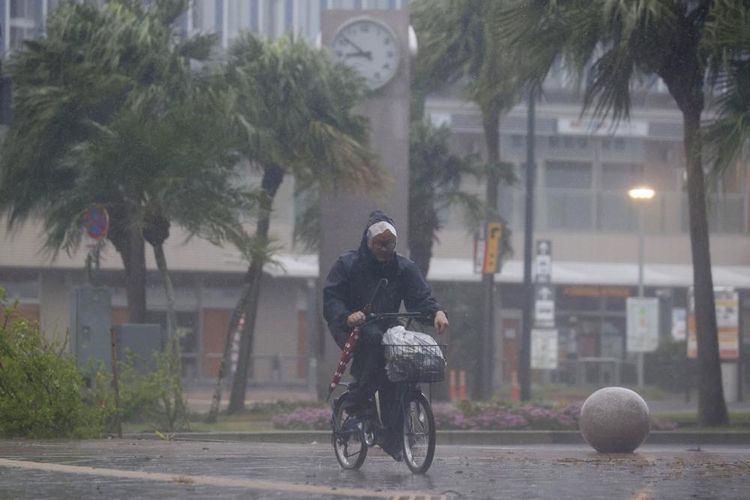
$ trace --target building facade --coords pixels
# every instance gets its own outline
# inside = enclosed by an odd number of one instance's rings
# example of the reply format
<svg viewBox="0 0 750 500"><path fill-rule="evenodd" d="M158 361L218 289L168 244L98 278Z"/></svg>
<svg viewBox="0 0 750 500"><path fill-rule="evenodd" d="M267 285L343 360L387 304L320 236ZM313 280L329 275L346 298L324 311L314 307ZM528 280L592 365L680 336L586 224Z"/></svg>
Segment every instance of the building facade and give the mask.
<svg viewBox="0 0 750 500"><path fill-rule="evenodd" d="M647 182L657 193L645 207L643 278L646 296L659 298L661 317L660 337L679 341L685 333L678 320L689 305L688 290L692 282L681 116L660 80L644 81L633 93L631 118L626 124L596 123L580 115L580 100L573 82L560 67L549 76L536 111L536 158L535 237L552 242L552 282L560 364L556 370L535 373L538 379L574 383L632 383L634 359L626 347L626 300L638 292L639 207L627 196L627 188ZM261 384L273 379L274 359L281 357L281 380L297 384L309 384L310 335L320 335L317 314L317 258L294 245L295 197L291 178L279 191L271 231L283 247L282 268L269 269L264 279L252 380ZM216 371L230 312L238 297L245 266L236 251L197 240L185 245L178 230L168 242L167 253L177 289L178 322L182 332L186 376L197 379L210 378ZM24 313L39 320L47 335L61 340L70 322L68 298L72 288L87 283L83 265L86 249L53 261L38 253L40 238L32 226L8 234L0 227L0 284L19 300ZM501 120L501 158L513 164L520 182L500 189L501 211L512 233L512 253L496 276L495 383L497 388L515 372L520 333L527 108L522 102ZM272 38L291 33L316 43L323 9L408 9L407 0L194 0L179 26L187 32L218 32L223 49L244 29ZM736 290L741 298L738 330L740 358L748 351L750 317L743 307L750 288L749 188L746 163L740 163L711 185L710 207L711 245L715 285ZM474 273L474 240L459 211L445 213L446 223L439 236L429 278L449 306L456 346L477 327L478 306L467 299L477 292L480 276ZM484 155L480 111L454 90L429 97L426 109L431 122L451 127L454 152ZM43 36L45 16L57 6L57 0L0 0L1 43L4 56L22 47L22 39ZM125 322L126 308L119 258L112 249L105 250L101 280L113 290L113 322ZM149 307L152 321L164 322L165 301L153 260L149 260ZM729 359L735 370L729 392L741 393L744 366ZM454 362L471 373L471 356L458 351ZM483 194L483 185L467 181L465 188Z"/></svg>

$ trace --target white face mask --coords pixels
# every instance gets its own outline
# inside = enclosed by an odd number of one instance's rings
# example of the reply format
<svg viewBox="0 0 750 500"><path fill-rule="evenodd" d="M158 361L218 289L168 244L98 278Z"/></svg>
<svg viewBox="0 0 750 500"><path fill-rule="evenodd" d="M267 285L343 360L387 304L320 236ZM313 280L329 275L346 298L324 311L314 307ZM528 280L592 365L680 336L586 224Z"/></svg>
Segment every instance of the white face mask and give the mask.
<svg viewBox="0 0 750 500"><path fill-rule="evenodd" d="M395 227L391 224L386 221L380 221L370 226L367 231L367 235L368 243L370 243L374 237L386 231L388 231L396 237L398 236Z"/></svg>

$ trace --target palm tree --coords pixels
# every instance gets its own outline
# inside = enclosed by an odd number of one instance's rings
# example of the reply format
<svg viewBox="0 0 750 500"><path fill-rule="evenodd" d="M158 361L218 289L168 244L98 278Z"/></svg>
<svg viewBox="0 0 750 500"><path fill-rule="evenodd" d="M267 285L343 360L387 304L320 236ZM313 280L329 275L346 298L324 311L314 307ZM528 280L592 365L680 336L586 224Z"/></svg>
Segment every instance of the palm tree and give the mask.
<svg viewBox="0 0 750 500"><path fill-rule="evenodd" d="M484 215L484 205L480 198L472 193L461 190L462 181L467 177L480 177L482 172L473 155L460 157L450 152L449 147L450 129L446 126L436 127L426 121L413 121L410 130L409 226L408 243L410 257L426 277L429 270L433 244L437 239L437 235L444 223L443 214L449 209L456 206L463 209L467 227L475 228ZM310 251L317 251L319 247L320 226L319 213L319 192L315 184L302 185L299 181L295 186L295 200L301 200L302 208L296 215L294 231L295 243Z"/></svg>
<svg viewBox="0 0 750 500"><path fill-rule="evenodd" d="M332 65L326 54L292 38L283 38L275 42L268 42L247 34L238 39L231 49L226 66L226 82L238 94L237 113L242 126L242 138L237 148L261 175L261 196L255 236L257 241L245 279L247 283L230 322L229 333L234 331L244 312L245 321L240 339L240 353L231 391L228 412L243 410L263 266L270 252L269 228L274 197L286 174L291 172L301 183L312 182L326 186L355 185L376 187L382 184L382 174L366 144L367 130L365 119L354 114L352 109L363 91L351 71Z"/></svg>
<svg viewBox="0 0 750 500"><path fill-rule="evenodd" d="M176 41L172 24L188 3L181 0L160 0L147 7L126 0L109 2L101 10L89 5L64 4L50 16L47 38L27 42L27 48L12 61L15 117L6 138L0 163L0 209L7 211L10 226L39 213L45 218L46 246L54 252L75 249L81 240L80 216L91 203L102 203L109 211L111 223L108 237L120 254L124 263L131 322L145 321L145 234L153 247L166 287L170 288L162 246L172 217L194 233L215 232L216 226L231 226L237 219L226 214L248 195L228 186L233 167L227 121L231 97L211 92L207 78L190 71L190 59L206 60L214 43L213 37L197 37ZM168 324L174 329L174 314ZM222 213L214 207L228 207Z"/></svg>
<svg viewBox="0 0 750 500"><path fill-rule="evenodd" d="M722 390L706 207L706 193L702 157L701 120L706 98L706 76L716 54L704 45L715 39L709 29L715 20L723 18L733 8L747 17L748 9L745 3L703 0L621 2L610 0L596 0L560 2L539 0L531 2L516 2L509 8L498 13L494 20L495 29L503 43L517 48L531 69L524 77L541 82L554 61L561 57L581 75L586 75L584 111L593 107L593 114L598 117L610 115L616 120L629 117L631 82L646 74L655 74L663 80L683 116L691 247L692 253L700 377L699 388L699 420L704 425L723 425L729 421Z"/></svg>
<svg viewBox="0 0 750 500"><path fill-rule="evenodd" d="M415 79L414 90L420 98L441 87L458 82L466 85L468 97L480 107L488 160L485 165L486 185L485 201L488 220L497 219L498 191L501 180L513 177L507 164L501 161L499 135L499 122L501 115L511 109L520 100L521 82L517 77L518 68L511 64L510 52L504 51L490 22L507 3L499 0L418 0L412 3L412 21L415 27L420 46ZM483 274L485 331L482 336L482 352L491 353L491 333L493 329L493 314L494 274ZM482 357L479 364L479 380L476 386L478 396L489 397L491 360L487 357ZM421 112L421 106L417 105L414 110Z"/></svg>
<svg viewBox="0 0 750 500"><path fill-rule="evenodd" d="M712 168L712 174L719 176L741 159L743 151L750 139L750 61L747 57L750 52L750 11L743 3L731 2L725 0L707 24L705 46L714 53L712 71L713 75L716 117L708 125L705 136Z"/></svg>
<svg viewBox="0 0 750 500"><path fill-rule="evenodd" d="M408 238L410 257L426 277L432 256L432 248L438 232L443 226L442 214L453 206L460 206L464 209L468 227L477 227L485 212L485 207L481 200L473 194L460 189L462 180L467 176L478 177L482 173L473 157L460 157L450 152L448 142L451 130L446 126L436 127L426 121L414 121L411 126L410 135L409 231Z"/></svg>

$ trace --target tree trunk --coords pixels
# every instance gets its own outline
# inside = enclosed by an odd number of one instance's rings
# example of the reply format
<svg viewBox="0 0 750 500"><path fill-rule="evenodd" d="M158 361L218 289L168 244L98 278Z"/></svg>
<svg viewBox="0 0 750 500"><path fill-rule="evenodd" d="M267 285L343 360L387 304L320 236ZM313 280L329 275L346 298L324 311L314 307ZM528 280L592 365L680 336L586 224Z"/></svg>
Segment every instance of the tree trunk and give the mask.
<svg viewBox="0 0 750 500"><path fill-rule="evenodd" d="M687 183L691 247L693 264L695 311L697 338L699 373L698 415L700 424L706 426L714 426L725 425L729 423L728 413L723 393L717 331L711 262L704 173L702 168L700 126L701 106L682 106L684 125L684 144L686 156Z"/></svg>
<svg viewBox="0 0 750 500"><path fill-rule="evenodd" d="M423 179L421 174L414 178L410 178L409 202L408 219L408 238L409 256L415 263L425 277L429 271L435 232L438 228L438 223L435 211L435 188L433 183ZM410 174L417 173L410 169ZM417 183L420 187L414 187Z"/></svg>
<svg viewBox="0 0 750 500"><path fill-rule="evenodd" d="M183 418L187 415L183 399L182 382L181 350L179 348L179 340L176 336L177 330L177 321L175 307L175 298L173 286L168 271L166 258L162 244L152 245L154 253L155 260L163 280L167 302L167 334L168 342L167 349L171 349L171 354L174 364L172 367L174 373L175 381L177 385L174 397L175 410L174 415L178 418Z"/></svg>
<svg viewBox="0 0 750 500"><path fill-rule="evenodd" d="M264 261L263 257L253 256L246 277L248 298L244 312L245 320L240 339L240 349L237 366L233 381L227 413L232 414L244 410L249 363L251 359L255 329L261 280ZM257 222L256 237L262 245L267 243L273 201L278 189L284 179L284 170L275 164L264 168L261 186L264 193L260 208L260 214Z"/></svg>
<svg viewBox="0 0 750 500"><path fill-rule="evenodd" d="M145 247L144 238L140 227L132 222L128 216L125 202L107 206L110 216L110 230L107 238L112 242L122 259L125 272L126 293L129 311L129 323L144 323L146 312L145 281L146 276Z"/></svg>
<svg viewBox="0 0 750 500"><path fill-rule="evenodd" d="M222 394L222 383L227 373L231 352L232 343L242 315L247 306L250 296L250 287L244 287L241 298L233 310L225 337L225 341L224 348L212 397L211 406L209 411L205 419L205 423L216 423L219 412Z"/></svg>
<svg viewBox="0 0 750 500"><path fill-rule="evenodd" d="M479 375L476 387L477 396L482 399L491 398L493 389L492 384L493 379L494 343L494 273L482 274L482 286L484 302L483 307L483 324L480 351L478 358ZM488 166L486 192L486 218L488 222L497 218L498 192L499 183L498 166L500 161L499 140L499 128L500 108L495 103L484 106L482 110L483 126L487 150L487 160Z"/></svg>
<svg viewBox="0 0 750 500"><path fill-rule="evenodd" d="M122 260L125 274L126 293L128 306L128 322L133 323L146 323L146 268L144 235L140 225L133 222L130 215L135 212L135 207L121 198L119 201L108 204L107 209L110 221L109 231L107 237L120 255Z"/></svg>
<svg viewBox="0 0 750 500"><path fill-rule="evenodd" d="M425 278L429 270L430 262L432 257L433 237L432 231L426 227L418 227L424 223L416 222L409 220L409 256L415 263L422 273ZM418 224L417 228L412 224Z"/></svg>

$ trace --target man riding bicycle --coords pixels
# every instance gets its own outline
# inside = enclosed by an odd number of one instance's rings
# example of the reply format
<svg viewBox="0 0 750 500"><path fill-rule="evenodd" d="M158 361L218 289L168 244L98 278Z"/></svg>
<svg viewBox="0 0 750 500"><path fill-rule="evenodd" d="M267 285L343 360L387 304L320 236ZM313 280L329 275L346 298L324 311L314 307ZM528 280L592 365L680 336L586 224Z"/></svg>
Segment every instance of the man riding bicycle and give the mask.
<svg viewBox="0 0 750 500"><path fill-rule="evenodd" d="M365 311L367 305L370 313L399 312L402 301L407 311L422 313L433 322L436 331L441 334L448 328L449 322L442 307L433 296L431 289L414 262L395 253L397 234L393 221L381 211L377 210L371 213L363 234L359 248L340 255L328 274L323 288L324 304L324 315L333 338L342 349L349 334L354 328L364 324L367 318ZM354 355L351 371L356 383L351 385L349 391L363 409L369 407L376 391L379 391L382 418L386 432L381 436L380 447L397 460L401 461L401 449L397 430L401 425L395 384L387 379L385 368L385 362L381 338L386 329L395 325L391 319L368 323L360 328L360 335ZM384 277L387 285L378 291L378 285Z"/></svg>

